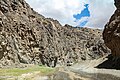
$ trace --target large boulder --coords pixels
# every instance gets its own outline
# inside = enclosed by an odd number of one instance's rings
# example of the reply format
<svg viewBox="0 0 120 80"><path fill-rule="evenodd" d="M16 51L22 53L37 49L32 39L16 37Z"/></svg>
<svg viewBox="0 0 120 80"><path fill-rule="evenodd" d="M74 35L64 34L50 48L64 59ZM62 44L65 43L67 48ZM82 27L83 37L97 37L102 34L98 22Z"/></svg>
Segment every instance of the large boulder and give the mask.
<svg viewBox="0 0 120 80"><path fill-rule="evenodd" d="M103 32L103 38L106 45L109 49L111 49L112 54L115 56L120 56L120 0L115 0L115 5L117 9L113 15L112 16L108 23L105 25L105 28Z"/></svg>

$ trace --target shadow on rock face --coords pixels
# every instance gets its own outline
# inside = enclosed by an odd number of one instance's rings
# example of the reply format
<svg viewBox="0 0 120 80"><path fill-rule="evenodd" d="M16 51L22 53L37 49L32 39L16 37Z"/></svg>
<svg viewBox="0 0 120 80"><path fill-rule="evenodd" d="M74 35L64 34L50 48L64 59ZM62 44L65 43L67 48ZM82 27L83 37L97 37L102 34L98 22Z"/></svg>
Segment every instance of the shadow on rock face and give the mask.
<svg viewBox="0 0 120 80"><path fill-rule="evenodd" d="M107 60L95 67L95 68L102 69L113 69L120 70L120 57L117 57L117 58L113 56L112 55L112 54L109 55L105 58L108 58L108 60Z"/></svg>

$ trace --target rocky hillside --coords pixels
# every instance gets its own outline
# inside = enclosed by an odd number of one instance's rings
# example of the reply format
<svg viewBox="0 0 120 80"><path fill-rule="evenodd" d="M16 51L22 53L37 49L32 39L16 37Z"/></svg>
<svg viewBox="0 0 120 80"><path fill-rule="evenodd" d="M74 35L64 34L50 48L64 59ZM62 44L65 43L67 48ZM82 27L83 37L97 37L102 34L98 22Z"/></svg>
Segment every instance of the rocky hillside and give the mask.
<svg viewBox="0 0 120 80"><path fill-rule="evenodd" d="M105 43L108 47L109 48L111 49L113 55L116 56L120 56L120 0L115 0L115 5L117 9L115 12L112 16L108 23L106 24L103 34L103 38L105 42Z"/></svg>
<svg viewBox="0 0 120 80"><path fill-rule="evenodd" d="M45 65L50 67L54 67L57 65L71 65L71 64L82 60L91 59L96 59L103 56L104 54L109 53L109 51L105 46L103 43L102 36L101 38L102 31L97 29L81 28L76 28L69 25L62 26L57 20L54 20L50 18L46 18L43 16L34 11L24 0L0 0L0 67L21 67L23 63L24 64L34 64Z"/></svg>

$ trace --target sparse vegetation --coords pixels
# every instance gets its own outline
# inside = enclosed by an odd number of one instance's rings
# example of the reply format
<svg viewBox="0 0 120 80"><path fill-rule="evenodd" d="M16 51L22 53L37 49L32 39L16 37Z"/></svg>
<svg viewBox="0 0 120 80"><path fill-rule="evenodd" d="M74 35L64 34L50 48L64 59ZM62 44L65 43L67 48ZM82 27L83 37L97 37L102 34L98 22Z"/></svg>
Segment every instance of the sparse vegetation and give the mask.
<svg viewBox="0 0 120 80"><path fill-rule="evenodd" d="M30 73L32 73L36 71L40 71L41 75L45 75L52 74L55 70L55 69L43 66L34 66L26 68L21 69L23 68L19 68L5 69L0 69L0 76L19 76L23 74Z"/></svg>

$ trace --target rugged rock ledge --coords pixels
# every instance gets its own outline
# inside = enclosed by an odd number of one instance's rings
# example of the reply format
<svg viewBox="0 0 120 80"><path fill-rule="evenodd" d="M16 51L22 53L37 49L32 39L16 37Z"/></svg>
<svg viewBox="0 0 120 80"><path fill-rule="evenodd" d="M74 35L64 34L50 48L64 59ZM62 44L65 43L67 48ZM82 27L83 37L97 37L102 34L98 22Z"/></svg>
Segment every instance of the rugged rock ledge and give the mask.
<svg viewBox="0 0 120 80"><path fill-rule="evenodd" d="M50 18L46 18L43 16L34 11L24 0L0 0L0 67L20 67L21 64L40 64L54 67L57 65L71 65L71 64L81 60L91 59L95 59L103 56L104 54L109 53L109 51L104 44L102 38L102 31L97 29L82 28L78 28L72 27L68 25L63 26L56 20L54 20Z"/></svg>
<svg viewBox="0 0 120 80"><path fill-rule="evenodd" d="M103 38L107 47L111 49L113 55L116 56L120 56L120 0L115 0L115 5L117 9L113 15L112 16L110 20L106 25L103 33Z"/></svg>

